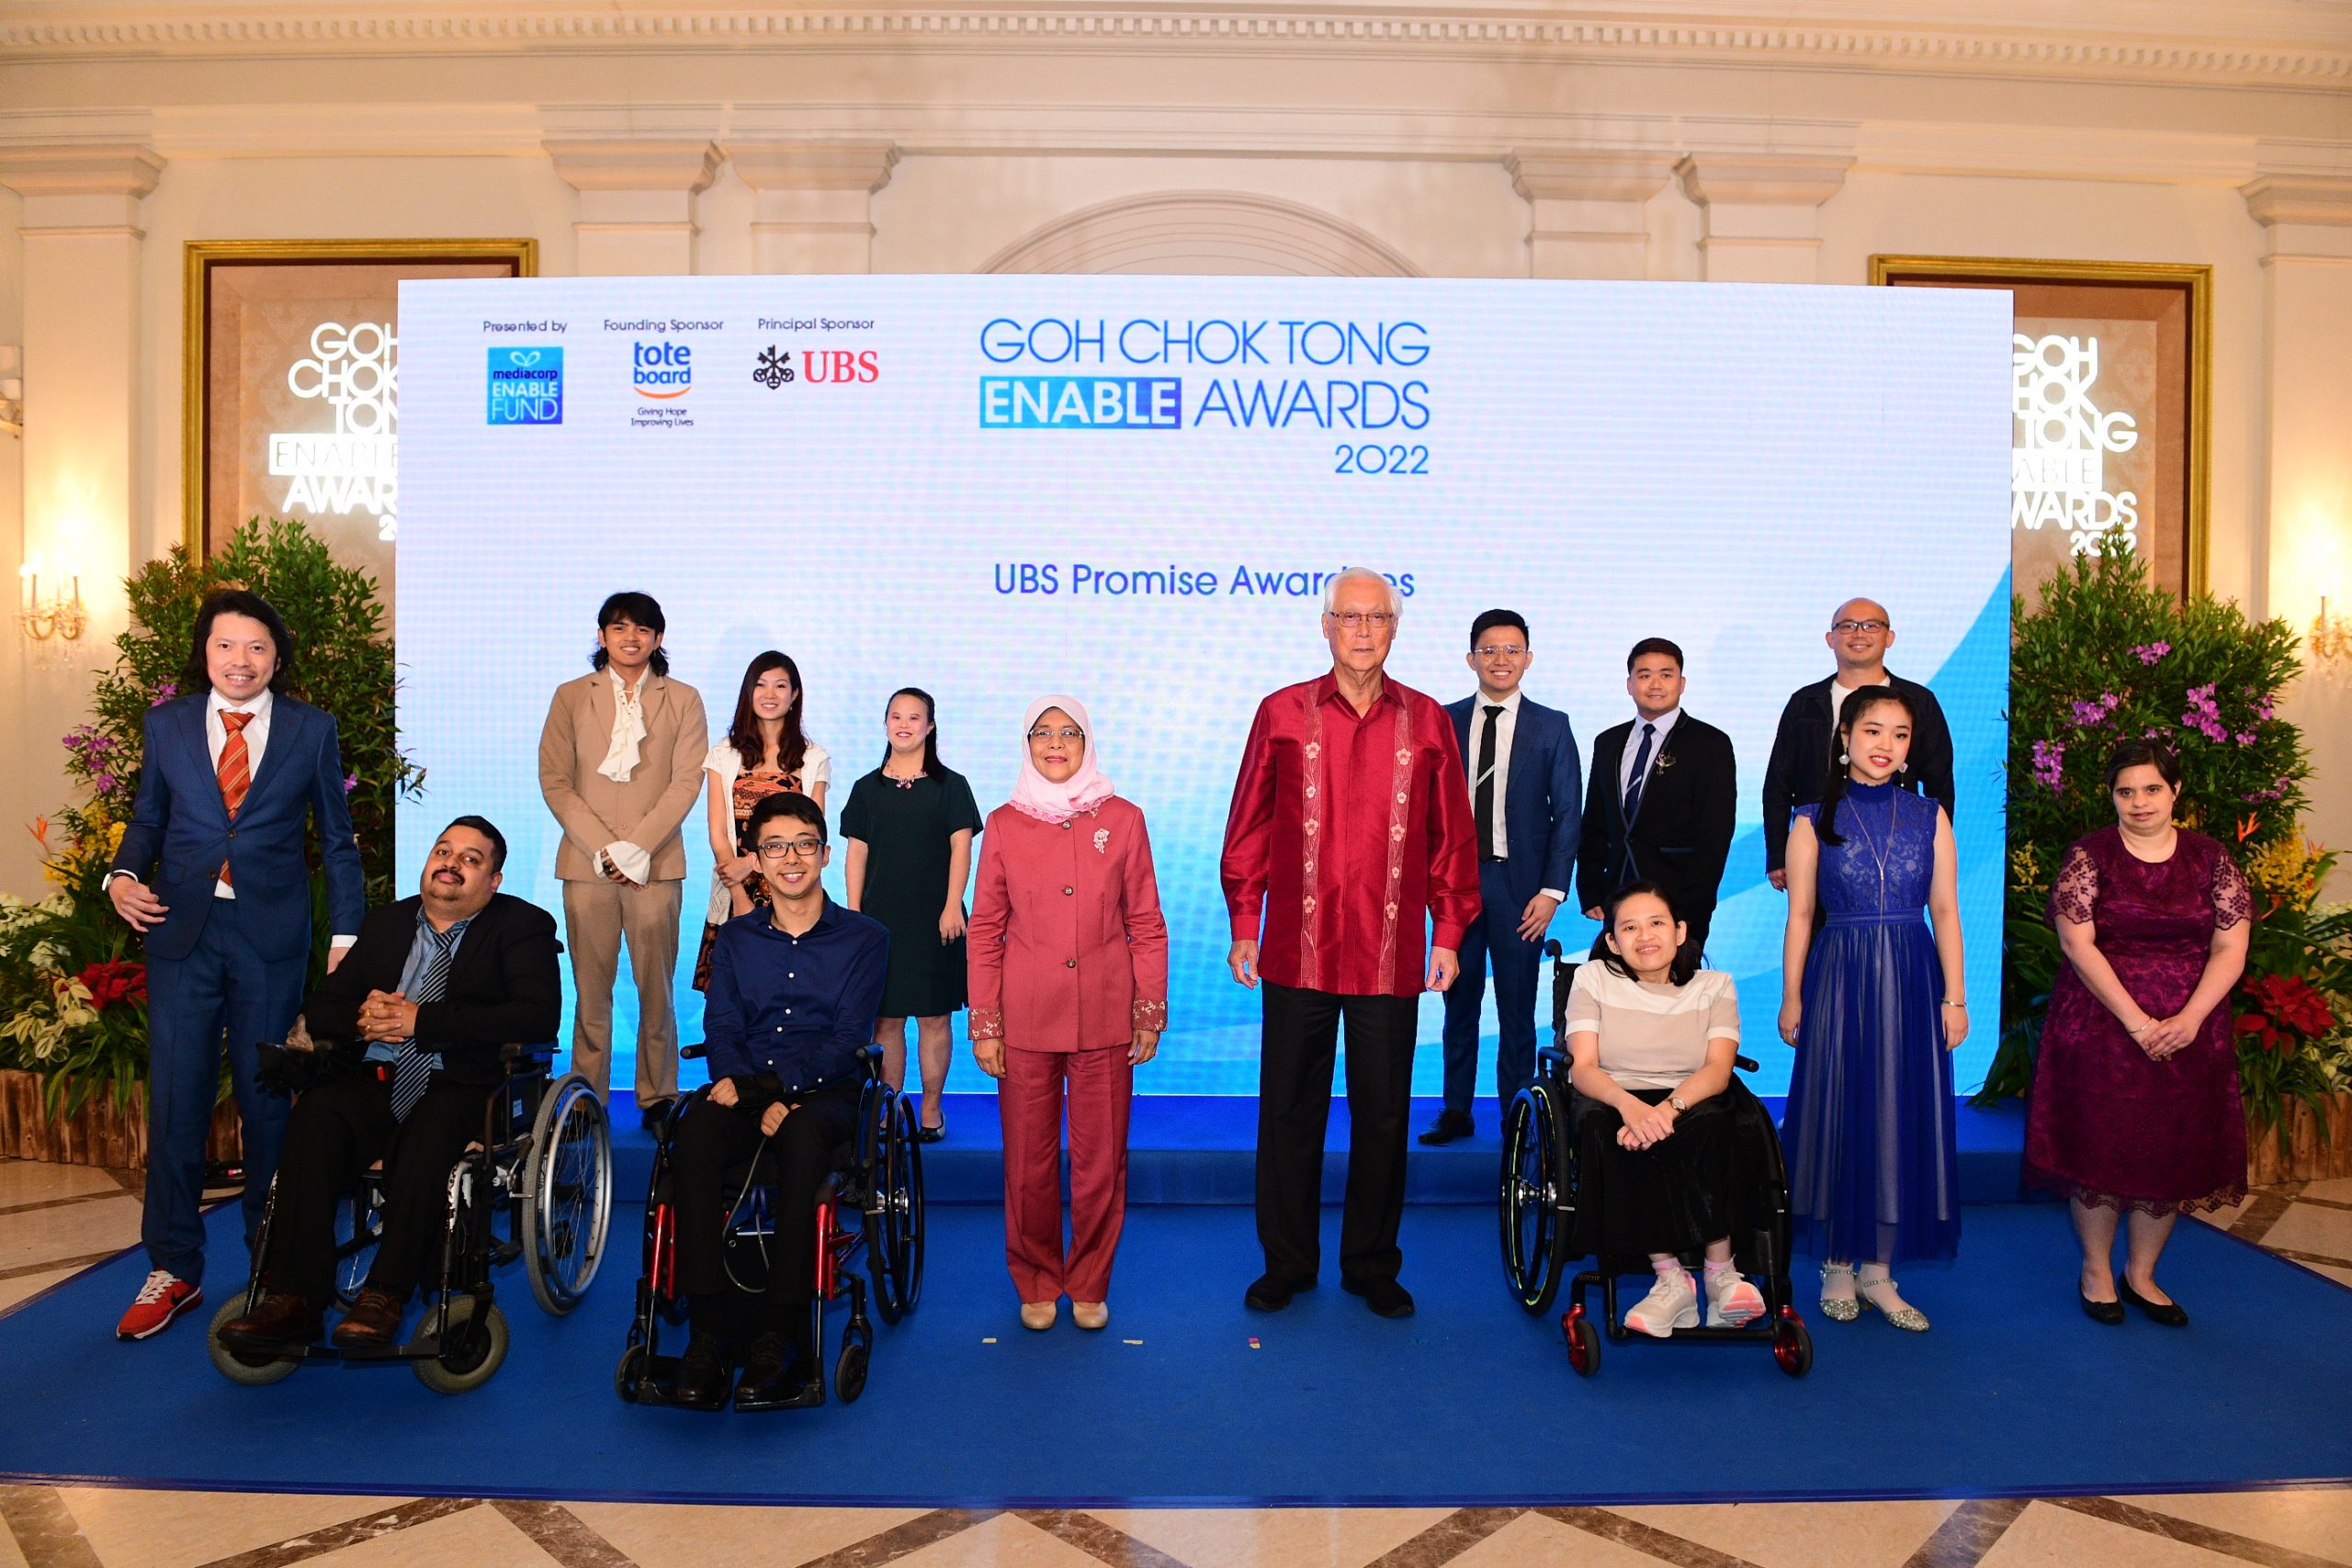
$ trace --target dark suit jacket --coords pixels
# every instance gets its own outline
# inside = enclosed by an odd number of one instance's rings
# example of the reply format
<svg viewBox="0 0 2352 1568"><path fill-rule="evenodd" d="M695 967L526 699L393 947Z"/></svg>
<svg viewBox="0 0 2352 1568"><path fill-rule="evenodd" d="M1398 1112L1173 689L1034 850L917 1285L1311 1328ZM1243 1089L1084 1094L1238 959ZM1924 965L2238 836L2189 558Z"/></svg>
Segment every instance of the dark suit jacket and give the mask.
<svg viewBox="0 0 2352 1568"><path fill-rule="evenodd" d="M1618 780L1634 724L1631 720L1602 732L1596 740L1588 789L1577 888L1580 908L1602 906L1608 895L1627 880L1647 879L1668 890L1682 919L1696 919L1712 913L1732 840L1736 806L1736 759L1728 735L1683 712L1668 732L1653 764L1633 824L1625 824Z"/></svg>
<svg viewBox="0 0 2352 1568"><path fill-rule="evenodd" d="M553 1039L559 1027L561 999L555 921L548 913L519 898L497 893L467 928L452 961L447 998L418 1007L417 1037L420 1046L443 1056L442 1075L455 1083L488 1085L501 1077L500 1049L508 1043L535 1044ZM414 896L370 912L360 925L356 943L309 999L303 1016L314 1039L356 1060L368 1048L358 1033L357 1013L369 991L396 992L414 939L420 898Z"/></svg>
<svg viewBox="0 0 2352 1568"><path fill-rule="evenodd" d="M146 881L168 911L145 939L150 957L175 961L192 952L215 901L214 886L224 861L232 867L240 922L256 952L265 959L287 959L308 953L311 939L311 880L305 848L305 821L315 821L327 886L327 913L333 931L356 932L365 908L364 873L347 809L335 721L322 710L280 694L273 698L268 740L234 826L230 823L206 738L207 694L201 693L153 706L146 714L141 778L133 810L110 868Z"/></svg>
<svg viewBox="0 0 2352 1568"><path fill-rule="evenodd" d="M1762 785L1762 819L1768 872L1783 869L1791 820L1797 807L1820 802L1826 785L1836 730L1828 707L1835 676L1801 687L1790 697L1781 718ZM1954 747L1946 719L1932 691L1890 672L1889 683L1913 705L1917 718L1904 784L1939 800L1949 818L1954 807Z"/></svg>
<svg viewBox="0 0 2352 1568"><path fill-rule="evenodd" d="M1514 905L1507 922L1515 928L1521 909L1544 887L1572 892L1581 830L1583 793L1580 758L1568 716L1522 695L1512 736L1511 755L1503 804L1503 829L1509 850L1503 878ZM1464 760L1464 777L1475 788L1478 709L1486 699L1476 694L1447 705Z"/></svg>

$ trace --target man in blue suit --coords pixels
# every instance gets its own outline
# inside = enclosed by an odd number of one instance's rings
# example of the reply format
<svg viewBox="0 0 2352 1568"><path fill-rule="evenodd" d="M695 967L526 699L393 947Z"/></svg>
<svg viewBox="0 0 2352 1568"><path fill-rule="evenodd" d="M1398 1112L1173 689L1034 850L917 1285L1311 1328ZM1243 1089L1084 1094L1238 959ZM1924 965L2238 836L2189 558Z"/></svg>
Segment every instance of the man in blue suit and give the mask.
<svg viewBox="0 0 2352 1568"><path fill-rule="evenodd" d="M243 1133L245 1240L254 1244L288 1117L289 1102L257 1085L257 1043L284 1040L301 1005L311 948L311 886L304 830L314 825L326 877L332 970L355 939L365 908L363 870L347 809L336 722L327 714L282 694L295 664L295 645L279 614L256 593L224 589L201 606L178 697L148 711L137 801L107 880L114 908L146 938L150 1015L149 1145L142 1235L152 1270L117 1330L122 1339L148 1338L200 1302L204 1234L199 1202L224 1040Z"/></svg>
<svg viewBox="0 0 2352 1568"><path fill-rule="evenodd" d="M1449 705L1469 782L1480 863L1482 909L1461 947L1461 976L1444 996L1444 1111L1419 1141L1441 1145L1472 1135L1479 1028L1487 969L1491 964L1498 1013L1498 1093L1503 1107L1532 1077L1536 1036L1534 1020L1543 942L1552 917L1572 885L1580 835L1582 792L1580 758L1567 715L1527 699L1519 688L1533 657L1525 620L1518 613L1496 608L1476 617L1467 663L1478 678L1479 694Z"/></svg>

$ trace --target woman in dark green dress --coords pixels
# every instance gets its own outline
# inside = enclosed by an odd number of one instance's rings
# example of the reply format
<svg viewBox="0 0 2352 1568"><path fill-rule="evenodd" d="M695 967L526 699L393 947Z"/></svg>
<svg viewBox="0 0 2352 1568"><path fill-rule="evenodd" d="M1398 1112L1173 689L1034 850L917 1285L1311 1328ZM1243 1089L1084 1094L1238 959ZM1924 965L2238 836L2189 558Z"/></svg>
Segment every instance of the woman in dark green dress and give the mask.
<svg viewBox="0 0 2352 1568"><path fill-rule="evenodd" d="M916 1020L922 1077L921 1140L935 1143L944 1133L941 1093L952 1059L951 1014L967 1007L965 894L982 819L967 781L938 762L934 702L921 689L905 688L894 694L885 715L888 747L882 765L857 781L842 812L848 906L881 922L890 933L889 969L876 1029L888 1080L903 1088L906 1069L905 1022Z"/></svg>

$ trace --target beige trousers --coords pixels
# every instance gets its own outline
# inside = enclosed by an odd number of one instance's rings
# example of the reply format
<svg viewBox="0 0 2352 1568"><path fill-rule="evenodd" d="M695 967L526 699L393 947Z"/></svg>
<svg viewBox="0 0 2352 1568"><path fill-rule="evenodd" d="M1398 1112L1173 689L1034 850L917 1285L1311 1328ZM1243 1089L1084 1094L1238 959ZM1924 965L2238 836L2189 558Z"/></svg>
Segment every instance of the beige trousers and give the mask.
<svg viewBox="0 0 2352 1568"><path fill-rule="evenodd" d="M626 939L638 1000L635 1091L639 1105L676 1093L678 1040L672 994L679 946L683 882L661 879L639 887L600 880L563 882L565 919L576 998L571 1065L603 1093L607 1088L612 1030L612 1000L622 945Z"/></svg>

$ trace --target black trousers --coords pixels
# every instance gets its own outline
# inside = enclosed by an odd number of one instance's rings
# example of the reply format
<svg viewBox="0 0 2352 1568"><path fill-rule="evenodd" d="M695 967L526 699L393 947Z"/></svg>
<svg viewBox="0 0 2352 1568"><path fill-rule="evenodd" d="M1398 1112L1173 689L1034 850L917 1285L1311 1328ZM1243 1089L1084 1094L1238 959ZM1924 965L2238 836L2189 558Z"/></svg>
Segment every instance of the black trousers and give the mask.
<svg viewBox="0 0 2352 1568"><path fill-rule="evenodd" d="M1395 1280L1402 1266L1397 1239L1405 1192L1408 1115L1419 1002L1415 998L1342 995L1261 982L1263 1000L1256 1181L1256 1225L1270 1275L1301 1287L1316 1280L1319 1267L1319 1213L1322 1162L1340 1025L1346 1023L1346 1085L1351 1136L1341 1230L1340 1273L1345 1280Z"/></svg>
<svg viewBox="0 0 2352 1568"><path fill-rule="evenodd" d="M481 1137L491 1087L449 1084L436 1076L404 1123L393 1121L390 1082L377 1077L372 1066L365 1072L315 1086L302 1094L293 1107L277 1170L269 1257L263 1260L273 1292L295 1294L315 1305L331 1303L334 1289L336 1210L368 1167L381 1158L387 1167L382 1236L366 1282L404 1302L429 1272L437 1275L447 1228L448 1176L468 1144Z"/></svg>
<svg viewBox="0 0 2352 1568"><path fill-rule="evenodd" d="M806 1305L813 1296L816 1256L815 1201L818 1190L834 1168L834 1153L855 1131L859 1087L850 1084L820 1091L797 1104L771 1139L763 1140L758 1127L763 1105L718 1106L706 1098L694 1104L679 1122L672 1153L673 1197L679 1218L676 1258L679 1286L689 1296L718 1294L731 1289L725 1264L724 1227L743 1182L742 1169L759 1155L758 1179L774 1192L765 1300L776 1305Z"/></svg>
<svg viewBox="0 0 2352 1568"><path fill-rule="evenodd" d="M1443 1103L1446 1111L1470 1116L1476 1091L1478 1032L1489 962L1493 971L1498 1021L1496 1086L1499 1110L1506 1116L1513 1097L1532 1080L1537 1040L1535 1017L1543 962L1543 942L1522 940L1516 930L1525 903L1510 898L1502 862L1481 863L1482 912L1467 930L1459 952L1460 974L1443 997Z"/></svg>

